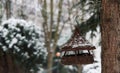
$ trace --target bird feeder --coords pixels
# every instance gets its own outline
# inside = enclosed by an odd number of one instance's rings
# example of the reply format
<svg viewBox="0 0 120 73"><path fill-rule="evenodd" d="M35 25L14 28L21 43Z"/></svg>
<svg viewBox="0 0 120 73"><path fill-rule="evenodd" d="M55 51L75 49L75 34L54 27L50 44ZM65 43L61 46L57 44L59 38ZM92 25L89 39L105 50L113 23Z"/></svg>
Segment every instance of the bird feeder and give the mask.
<svg viewBox="0 0 120 73"><path fill-rule="evenodd" d="M96 47L91 44L86 40L85 39L85 38L80 35L79 30L78 28L75 28L74 33L69 41L66 43L64 45L61 49L62 54L61 63L65 65L70 65L85 64L90 64L94 62L93 54L89 51L94 49L96 49L94 48Z"/></svg>

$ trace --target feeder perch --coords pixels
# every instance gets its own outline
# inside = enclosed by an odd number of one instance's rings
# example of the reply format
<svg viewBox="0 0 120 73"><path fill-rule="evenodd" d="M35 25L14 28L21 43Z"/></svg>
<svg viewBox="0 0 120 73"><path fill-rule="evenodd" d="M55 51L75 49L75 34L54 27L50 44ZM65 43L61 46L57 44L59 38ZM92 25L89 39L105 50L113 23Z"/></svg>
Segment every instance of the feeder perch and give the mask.
<svg viewBox="0 0 120 73"><path fill-rule="evenodd" d="M79 30L78 28L75 28L74 33L69 41L66 43L64 45L61 49L62 54L61 63L65 65L70 65L85 64L90 64L94 62L93 54L89 51L92 50L96 49L94 48L96 47L91 44L86 40L85 39L85 38L80 35Z"/></svg>

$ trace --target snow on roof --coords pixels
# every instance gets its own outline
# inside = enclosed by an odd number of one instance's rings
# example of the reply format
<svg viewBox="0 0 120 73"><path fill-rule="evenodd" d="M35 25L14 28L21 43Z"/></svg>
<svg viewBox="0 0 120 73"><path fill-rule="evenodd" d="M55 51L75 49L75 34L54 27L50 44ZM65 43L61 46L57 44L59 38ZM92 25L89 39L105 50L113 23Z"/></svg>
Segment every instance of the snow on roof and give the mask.
<svg viewBox="0 0 120 73"><path fill-rule="evenodd" d="M90 49L88 50L95 49L95 47L86 40L85 39L85 38L81 36L77 28L76 28L71 38L72 39L68 39L70 40L65 44L64 45L62 48L62 50L65 50L63 51L68 50L85 50Z"/></svg>

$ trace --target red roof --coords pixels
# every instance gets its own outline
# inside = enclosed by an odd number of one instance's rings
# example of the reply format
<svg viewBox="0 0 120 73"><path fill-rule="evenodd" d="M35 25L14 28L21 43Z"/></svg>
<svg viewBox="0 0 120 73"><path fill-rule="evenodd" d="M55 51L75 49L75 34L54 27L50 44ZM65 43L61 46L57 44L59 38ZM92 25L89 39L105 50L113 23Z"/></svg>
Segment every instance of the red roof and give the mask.
<svg viewBox="0 0 120 73"><path fill-rule="evenodd" d="M63 48L62 46L62 51L69 51L82 50L91 50L96 49L94 48L96 47L91 44L86 40L85 39L85 38L81 36L78 28L76 28L73 35L72 36L70 40L68 40L68 42L64 44Z"/></svg>

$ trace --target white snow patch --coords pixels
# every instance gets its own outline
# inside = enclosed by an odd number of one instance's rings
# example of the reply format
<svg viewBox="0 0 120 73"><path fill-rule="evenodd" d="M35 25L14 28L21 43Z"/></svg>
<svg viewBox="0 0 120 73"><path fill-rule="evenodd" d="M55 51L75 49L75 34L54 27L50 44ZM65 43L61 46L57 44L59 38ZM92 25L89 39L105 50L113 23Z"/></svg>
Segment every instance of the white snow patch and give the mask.
<svg viewBox="0 0 120 73"><path fill-rule="evenodd" d="M9 43L9 48L12 48L13 45L17 43L18 39L17 41L17 38L13 38L10 44Z"/></svg>

